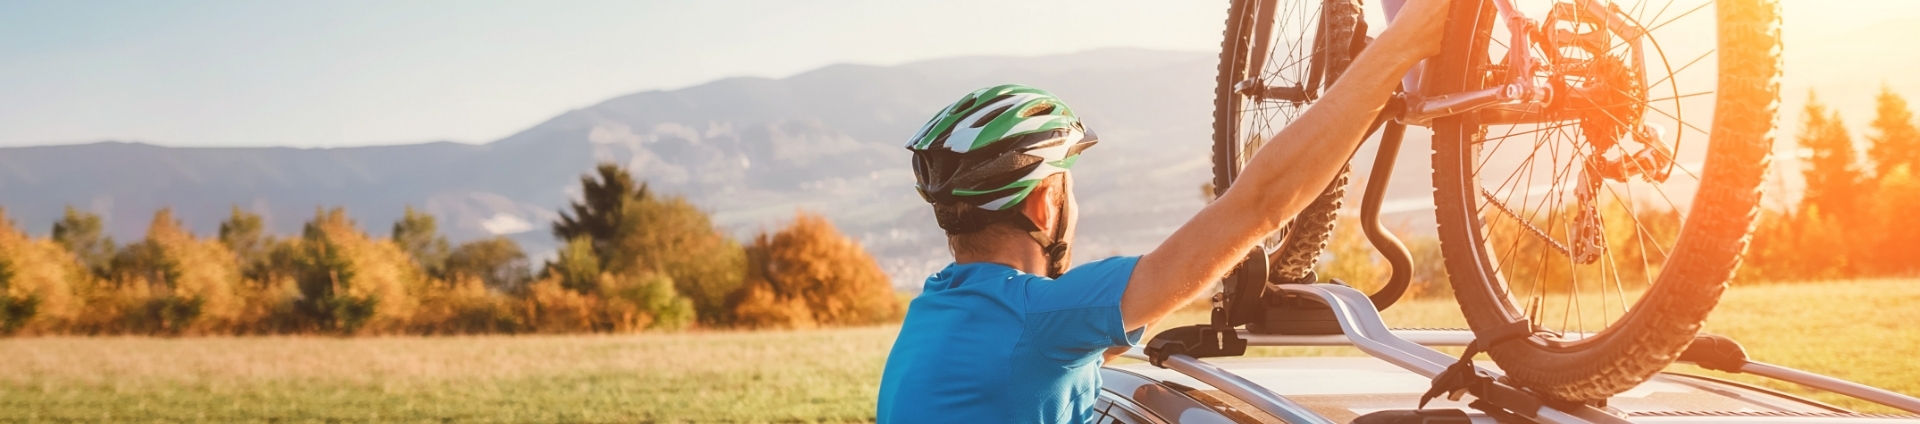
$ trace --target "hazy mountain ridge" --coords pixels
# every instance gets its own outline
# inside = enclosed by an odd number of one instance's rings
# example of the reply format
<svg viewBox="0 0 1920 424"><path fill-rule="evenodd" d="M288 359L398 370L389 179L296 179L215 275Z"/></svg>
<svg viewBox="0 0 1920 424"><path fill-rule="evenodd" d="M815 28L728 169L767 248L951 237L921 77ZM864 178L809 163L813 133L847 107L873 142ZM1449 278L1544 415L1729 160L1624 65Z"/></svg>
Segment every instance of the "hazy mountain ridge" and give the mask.
<svg viewBox="0 0 1920 424"><path fill-rule="evenodd" d="M714 214L716 223L740 238L784 222L798 208L824 213L846 232L860 238L899 280L908 281L942 263L945 247L923 202L913 193L904 140L935 111L963 93L985 85L1014 82L1044 87L1067 99L1104 140L1078 168L1083 217L1082 258L1143 251L1200 206L1198 186L1206 178L1212 54L1116 49L1044 57L943 59L895 66L835 65L781 79L730 78L681 89L633 93L566 113L485 146L447 143L320 149L276 148L177 148L118 142L0 149L0 206L28 230L44 235L66 204L103 214L115 238L125 241L141 238L155 208L170 207L198 234L212 234L232 204L264 215L274 233L294 235L318 206L344 206L366 231L383 235L408 204L441 217L443 230L456 241L507 233L535 253L552 249L546 225L577 191L577 178L599 160L625 164L659 191L683 195Z"/></svg>
<svg viewBox="0 0 1920 424"><path fill-rule="evenodd" d="M366 231L384 235L408 204L440 217L443 231L456 241L508 234L537 255L546 255L554 243L546 229L558 210L577 194L578 178L599 160L623 163L661 192L683 195L713 214L717 224L739 239L786 222L797 208L819 212L867 245L899 283L908 284L945 263L945 246L925 204L913 192L905 138L948 102L978 87L1014 82L1043 87L1067 99L1102 140L1075 169L1083 223L1076 249L1081 260L1145 252L1201 207L1199 186L1210 178L1209 146L1215 57L1210 53L1111 49L1052 56L948 58L893 66L833 65L784 78L728 78L686 88L633 93L560 114L540 124L486 145L437 143L322 149L278 148L176 148L121 142L0 149L0 205L26 229L44 235L67 204L104 214L116 239L140 239L155 208L170 206L198 234L212 234L232 204L264 215L274 233L294 235L318 206L345 206ZM1411 231L1430 230L1427 131L1411 128L1387 194L1389 218ZM1354 204L1373 157L1372 144L1355 154ZM1789 73L1787 82L1820 80L1807 73ZM1781 153L1782 174L1792 174L1791 154ZM1781 121L1790 127L1798 108L1788 106ZM1791 150L1783 132L1781 149Z"/></svg>

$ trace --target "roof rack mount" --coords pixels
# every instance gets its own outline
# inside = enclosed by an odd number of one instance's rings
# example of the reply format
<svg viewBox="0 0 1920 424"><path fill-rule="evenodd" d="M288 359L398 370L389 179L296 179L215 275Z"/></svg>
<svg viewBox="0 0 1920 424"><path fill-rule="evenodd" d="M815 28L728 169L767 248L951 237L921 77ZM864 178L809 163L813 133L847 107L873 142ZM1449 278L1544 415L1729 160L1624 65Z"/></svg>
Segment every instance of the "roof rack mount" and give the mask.
<svg viewBox="0 0 1920 424"><path fill-rule="evenodd" d="M1262 334L1242 329L1223 331L1216 330L1223 322L1168 329L1149 342L1145 349L1133 349L1127 356L1180 372L1228 393L1273 416L1293 422L1327 422L1325 418L1308 414L1295 402L1222 369L1202 362L1199 358L1243 355L1247 346L1352 346L1374 357L1428 378L1433 378L1458 359L1429 346L1466 346L1474 340L1474 333L1464 330L1390 330L1365 294L1340 284L1277 284L1271 286L1291 295L1324 301L1340 327L1340 335L1294 335ZM1703 334L1678 360L1712 370L1749 374L1790 382L1920 414L1920 399L1826 376L1748 360L1741 346L1726 337ZM1624 417L1590 406L1545 405L1522 390L1496 383L1488 392L1474 395L1528 419L1543 423L1626 423ZM1479 371L1498 379L1500 374L1480 367Z"/></svg>
<svg viewBox="0 0 1920 424"><path fill-rule="evenodd" d="M1149 342L1143 355L1154 365L1175 370L1228 392L1268 414L1292 421L1325 422L1323 417L1298 417L1304 409L1297 408L1292 401L1219 368L1201 363L1197 357L1240 356L1246 346L1295 346L1288 339L1302 337L1324 339L1328 336L1242 335L1240 330L1218 331L1212 327L1225 322L1216 319L1214 324L1204 324L1167 330ZM1347 286L1335 284L1278 284L1271 286L1290 294L1323 301L1330 309L1348 343L1372 356L1428 378L1436 377L1457 359L1451 356L1402 338L1388 328L1366 295ZM1489 389L1497 393L1475 393L1476 397L1489 401L1506 400L1525 405L1520 407L1500 406L1522 416L1543 423L1627 423L1623 418L1590 406L1563 409L1545 405L1521 390L1496 383ZM1500 374L1480 368L1484 374L1497 378Z"/></svg>

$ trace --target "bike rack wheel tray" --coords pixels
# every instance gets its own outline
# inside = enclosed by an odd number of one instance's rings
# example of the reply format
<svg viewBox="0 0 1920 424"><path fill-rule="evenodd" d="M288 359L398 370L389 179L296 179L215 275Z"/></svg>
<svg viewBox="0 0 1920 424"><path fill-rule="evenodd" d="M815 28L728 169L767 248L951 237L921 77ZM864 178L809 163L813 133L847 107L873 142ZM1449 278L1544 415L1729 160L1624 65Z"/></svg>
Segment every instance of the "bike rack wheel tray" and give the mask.
<svg viewBox="0 0 1920 424"><path fill-rule="evenodd" d="M1463 330L1390 330L1366 295L1347 286L1335 284L1274 284L1286 294L1324 301L1339 324L1341 335L1283 335L1259 334L1243 330L1216 331L1209 323L1169 329L1155 336L1144 348L1131 349L1126 356L1178 372L1215 387L1267 414L1294 423L1333 423L1294 401L1228 371L1204 362L1199 358L1243 355L1246 347L1352 346L1374 357L1432 380L1459 359L1428 346L1467 346L1476 338L1472 332ZM1748 360L1741 346L1726 337L1702 334L1677 361L1716 371L1748 374L1793 383L1920 414L1920 399L1826 376ZM1504 385L1500 373L1476 367L1476 372L1494 382L1472 390L1475 398L1499 409L1503 418L1548 423L1629 423L1628 418L1591 405L1548 404L1537 399L1524 390Z"/></svg>

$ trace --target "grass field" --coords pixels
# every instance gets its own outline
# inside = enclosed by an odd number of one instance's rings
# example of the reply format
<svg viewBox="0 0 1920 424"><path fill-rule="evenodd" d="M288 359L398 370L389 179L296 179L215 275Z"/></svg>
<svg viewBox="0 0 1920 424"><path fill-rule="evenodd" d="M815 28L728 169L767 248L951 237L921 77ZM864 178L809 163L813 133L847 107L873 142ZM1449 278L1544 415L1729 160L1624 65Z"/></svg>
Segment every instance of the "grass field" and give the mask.
<svg viewBox="0 0 1920 424"><path fill-rule="evenodd" d="M309 422L364 421L632 422L641 421L820 422L869 420L885 355L897 326L796 332L721 332L620 336L517 336L406 338L42 338L0 339L0 422L133 421ZM1920 367L1910 355L1920 341L1920 324L1920 280L1873 281L1739 287L1729 292L1707 328L1743 342L1755 359L1815 371L1910 394L1920 394ZM1389 310L1388 321L1401 326L1460 326L1462 320L1450 301L1414 301ZM1358 354L1347 348L1268 349L1254 351L1260 355ZM1890 411L1817 394L1818 399L1873 412ZM1198 321L1199 314L1187 314L1175 320ZM1762 382L1768 386L1800 392L1791 386Z"/></svg>

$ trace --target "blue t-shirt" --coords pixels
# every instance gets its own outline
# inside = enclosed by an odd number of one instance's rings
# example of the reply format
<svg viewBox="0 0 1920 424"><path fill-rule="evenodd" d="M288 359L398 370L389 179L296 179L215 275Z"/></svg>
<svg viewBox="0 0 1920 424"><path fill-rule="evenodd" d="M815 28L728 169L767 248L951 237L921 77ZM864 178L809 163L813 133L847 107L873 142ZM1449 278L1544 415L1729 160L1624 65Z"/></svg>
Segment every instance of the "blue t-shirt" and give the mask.
<svg viewBox="0 0 1920 424"><path fill-rule="evenodd" d="M1105 348L1138 344L1142 330L1125 331L1119 303L1139 257L1117 257L1080 265L1056 279L1023 273L1007 266L993 263L953 264L928 278L923 292L911 302L900 332L889 355L880 386L877 415L880 423L934 423L938 422L995 423L1091 422L1100 385L1099 370Z"/></svg>

